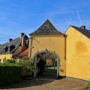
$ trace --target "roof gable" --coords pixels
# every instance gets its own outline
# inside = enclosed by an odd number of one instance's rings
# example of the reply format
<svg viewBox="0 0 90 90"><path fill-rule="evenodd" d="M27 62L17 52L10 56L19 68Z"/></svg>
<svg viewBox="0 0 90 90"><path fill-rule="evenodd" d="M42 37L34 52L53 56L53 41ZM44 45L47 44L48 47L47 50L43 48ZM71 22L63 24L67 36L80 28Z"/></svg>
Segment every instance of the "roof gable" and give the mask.
<svg viewBox="0 0 90 90"><path fill-rule="evenodd" d="M19 46L22 46L23 43L22 44L23 40L25 43L25 47L24 48L27 48L28 46L28 36L23 33L22 33L19 35L21 36L15 39L14 40L10 38L7 43L1 44L0 45L0 54L10 54L14 53L12 54L18 54L19 51L16 53L17 49L18 51ZM24 47L22 47L20 47L22 48ZM24 49L20 49L22 50ZM24 39L25 39L25 40L24 41Z"/></svg>
<svg viewBox="0 0 90 90"><path fill-rule="evenodd" d="M10 43L6 43L1 46L0 47L0 54L10 54L11 53L17 49L21 42L21 38L16 38L16 39L11 41ZM14 46L16 47L12 50L10 50L11 45L12 46ZM7 46L8 50L6 52L5 49Z"/></svg>
<svg viewBox="0 0 90 90"><path fill-rule="evenodd" d="M54 34L62 34L62 33L58 31L48 19L36 30L36 31L30 34L31 35L41 35Z"/></svg>
<svg viewBox="0 0 90 90"><path fill-rule="evenodd" d="M74 29L80 32L84 35L88 37L89 39L90 37L90 30L82 29L78 27L74 26L71 27L76 28Z"/></svg>

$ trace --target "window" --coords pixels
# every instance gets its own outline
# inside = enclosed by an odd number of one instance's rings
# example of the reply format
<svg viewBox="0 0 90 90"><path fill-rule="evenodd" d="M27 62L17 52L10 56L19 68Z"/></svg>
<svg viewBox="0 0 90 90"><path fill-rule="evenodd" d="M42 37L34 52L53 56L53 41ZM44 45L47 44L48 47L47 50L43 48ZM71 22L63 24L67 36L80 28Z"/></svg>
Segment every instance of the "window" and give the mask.
<svg viewBox="0 0 90 90"><path fill-rule="evenodd" d="M1 64L1 60L0 58L0 62Z"/></svg>
<svg viewBox="0 0 90 90"><path fill-rule="evenodd" d="M5 50L6 53L8 51L8 47L6 45Z"/></svg>
<svg viewBox="0 0 90 90"><path fill-rule="evenodd" d="M15 47L15 45L11 45L10 47L10 51L12 51Z"/></svg>

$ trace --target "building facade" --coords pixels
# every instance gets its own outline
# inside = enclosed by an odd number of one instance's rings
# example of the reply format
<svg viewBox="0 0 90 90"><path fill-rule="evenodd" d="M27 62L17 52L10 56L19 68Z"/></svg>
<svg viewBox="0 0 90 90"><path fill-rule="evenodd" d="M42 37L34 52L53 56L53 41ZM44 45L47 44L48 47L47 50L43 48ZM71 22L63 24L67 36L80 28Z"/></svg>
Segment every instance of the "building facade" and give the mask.
<svg viewBox="0 0 90 90"><path fill-rule="evenodd" d="M41 53L45 51L54 52L59 58L59 63L58 61L59 66L58 70L59 76L63 76L67 77L80 79L84 80L88 80L89 82L90 78L90 31L88 30L86 30L85 26L83 26L79 28L80 27L71 26L69 27L65 34L63 34L56 29L49 20L46 20L36 31L30 34L29 45L29 56L32 60L36 58L34 57Z"/></svg>
<svg viewBox="0 0 90 90"><path fill-rule="evenodd" d="M1 45L0 46L0 62L3 62L4 59L8 60L6 59L8 59L21 57L19 55L20 53L28 48L28 40L27 42L28 38L24 33L22 33L19 35L21 36L15 39L14 40L10 38L7 43L5 43ZM25 53L26 53L26 52L25 51Z"/></svg>
<svg viewBox="0 0 90 90"><path fill-rule="evenodd" d="M9 59L14 58L18 58L22 57L27 58L27 57L31 59L35 64L36 65L39 59L36 57L45 56L45 53L49 53L56 56L57 58L57 76L72 78L73 78L90 81L90 30L87 30L85 26L77 27L73 26L69 26L65 34L62 33L56 29L52 23L48 20L46 20L36 31L30 34L29 43L28 42L28 37L22 33L19 38L14 39L16 40L9 39L9 42L2 45L0 45L0 60L2 63L4 58ZM36 69L36 66L35 67Z"/></svg>
<svg viewBox="0 0 90 90"><path fill-rule="evenodd" d="M79 28L74 26L70 26L66 32L67 37L66 38L66 76L68 77L72 77L85 80L90 80L90 31L88 30L86 30L85 26L83 26Z"/></svg>

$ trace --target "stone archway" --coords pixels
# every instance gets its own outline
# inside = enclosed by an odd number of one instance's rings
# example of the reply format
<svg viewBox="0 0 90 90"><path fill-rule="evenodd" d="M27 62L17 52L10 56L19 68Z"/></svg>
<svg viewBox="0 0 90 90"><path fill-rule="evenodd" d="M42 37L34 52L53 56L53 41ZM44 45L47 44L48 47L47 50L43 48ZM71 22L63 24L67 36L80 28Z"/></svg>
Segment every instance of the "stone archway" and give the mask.
<svg viewBox="0 0 90 90"><path fill-rule="evenodd" d="M59 71L60 59L58 55L54 52L46 50L45 50L35 53L33 57L32 56L32 61L34 64L35 68L34 77L38 76L37 75L37 64L39 60L37 58L38 55L42 55L48 53L49 53L56 56L57 60L57 72L56 76L58 79L59 75Z"/></svg>

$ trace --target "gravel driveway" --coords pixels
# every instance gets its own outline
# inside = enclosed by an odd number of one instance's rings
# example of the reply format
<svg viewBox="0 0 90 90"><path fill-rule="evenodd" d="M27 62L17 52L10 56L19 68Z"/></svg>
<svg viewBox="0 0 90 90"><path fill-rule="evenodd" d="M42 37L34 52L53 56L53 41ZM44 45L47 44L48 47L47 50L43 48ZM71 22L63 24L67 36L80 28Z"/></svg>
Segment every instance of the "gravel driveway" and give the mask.
<svg viewBox="0 0 90 90"><path fill-rule="evenodd" d="M6 86L5 88L4 86L4 89L13 90L81 90L85 88L85 84L81 82L72 80L63 79L59 80L61 79L57 80L55 80L49 79L50 80L43 79L34 79L36 80L25 81L21 83L18 83Z"/></svg>
<svg viewBox="0 0 90 90"><path fill-rule="evenodd" d="M5 89L12 90L83 90L85 87L85 83L80 81L73 80L63 79L58 79L52 78L52 76L48 77L39 77L34 80L30 80L19 83L17 83L3 87L3 89L4 89L7 90Z"/></svg>

